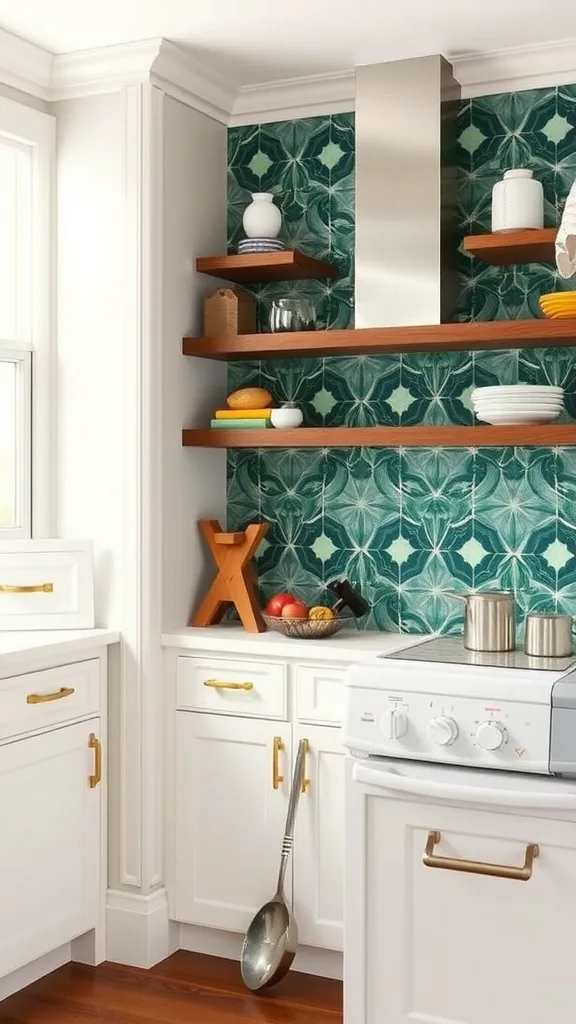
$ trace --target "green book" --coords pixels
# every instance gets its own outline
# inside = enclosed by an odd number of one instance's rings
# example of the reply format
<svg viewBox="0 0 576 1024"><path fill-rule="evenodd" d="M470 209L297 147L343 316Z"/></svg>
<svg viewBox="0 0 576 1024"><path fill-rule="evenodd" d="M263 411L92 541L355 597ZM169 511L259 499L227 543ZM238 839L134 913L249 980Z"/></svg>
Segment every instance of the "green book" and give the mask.
<svg viewBox="0 0 576 1024"><path fill-rule="evenodd" d="M268 419L237 419L211 419L211 427L219 429L265 429L271 427L271 421Z"/></svg>

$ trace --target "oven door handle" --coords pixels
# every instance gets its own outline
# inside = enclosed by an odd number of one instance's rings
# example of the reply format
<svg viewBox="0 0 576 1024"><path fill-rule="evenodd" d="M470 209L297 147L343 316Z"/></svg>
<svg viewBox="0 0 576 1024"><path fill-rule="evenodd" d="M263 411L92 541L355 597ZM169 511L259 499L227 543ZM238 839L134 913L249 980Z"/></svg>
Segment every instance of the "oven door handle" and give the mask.
<svg viewBox="0 0 576 1024"><path fill-rule="evenodd" d="M375 769L357 761L353 766L353 778L355 782L398 793L440 800L464 801L468 803L472 803L513 808L528 808L548 810L576 810L576 791L569 794L555 792L549 793L504 789L475 787L448 783L440 783L429 779L404 776L391 769Z"/></svg>

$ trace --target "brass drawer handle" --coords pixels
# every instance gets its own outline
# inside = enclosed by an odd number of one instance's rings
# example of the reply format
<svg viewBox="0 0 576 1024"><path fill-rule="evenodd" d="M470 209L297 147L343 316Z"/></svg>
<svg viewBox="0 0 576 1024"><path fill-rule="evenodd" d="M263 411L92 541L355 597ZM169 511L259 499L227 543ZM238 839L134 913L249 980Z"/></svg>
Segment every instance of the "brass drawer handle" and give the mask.
<svg viewBox="0 0 576 1024"><path fill-rule="evenodd" d="M308 789L311 785L311 779L306 777L306 755L310 753L311 749L309 739L302 739L302 748L304 757L303 772L301 791L304 795Z"/></svg>
<svg viewBox="0 0 576 1024"><path fill-rule="evenodd" d="M102 776L102 747L100 741L93 732L89 735L88 747L95 751L94 774L89 775L89 785L92 790L101 782Z"/></svg>
<svg viewBox="0 0 576 1024"><path fill-rule="evenodd" d="M423 858L424 865L428 867L471 873L515 880L528 881L532 875L534 861L539 855L539 844L531 843L527 844L524 865L520 867L471 860L437 856L434 852L434 847L441 842L441 833L437 831L430 831L428 837Z"/></svg>
<svg viewBox="0 0 576 1024"><path fill-rule="evenodd" d="M26 700L27 704L37 704L59 700L70 696L75 693L75 688L71 687L61 687L59 690L45 694L33 693L27 695Z"/></svg>
<svg viewBox="0 0 576 1024"><path fill-rule="evenodd" d="M209 679L204 681L203 686L218 689L222 689L246 691L251 691L254 687L254 682L231 682L219 681L215 679Z"/></svg>
<svg viewBox="0 0 576 1024"><path fill-rule="evenodd" d="M49 582L37 585L16 585L0 584L0 593L12 594L47 593L52 593L54 589L53 583Z"/></svg>
<svg viewBox="0 0 576 1024"><path fill-rule="evenodd" d="M273 740L273 752L272 775L273 790L278 790L284 780L284 776L280 774L279 762L280 758L280 754L285 748L281 736L275 736Z"/></svg>

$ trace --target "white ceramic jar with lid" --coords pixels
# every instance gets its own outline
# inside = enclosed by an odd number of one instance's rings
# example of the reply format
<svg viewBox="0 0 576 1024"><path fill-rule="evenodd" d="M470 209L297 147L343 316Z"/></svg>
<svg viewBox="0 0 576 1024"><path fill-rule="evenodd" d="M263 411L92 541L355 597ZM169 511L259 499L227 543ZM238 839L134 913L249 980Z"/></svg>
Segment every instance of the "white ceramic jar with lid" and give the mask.
<svg viewBox="0 0 576 1024"><path fill-rule="evenodd" d="M543 227L543 191L542 184L533 178L533 172L528 169L514 169L504 173L503 179L495 184L492 194L492 232L495 233L526 229L539 229Z"/></svg>

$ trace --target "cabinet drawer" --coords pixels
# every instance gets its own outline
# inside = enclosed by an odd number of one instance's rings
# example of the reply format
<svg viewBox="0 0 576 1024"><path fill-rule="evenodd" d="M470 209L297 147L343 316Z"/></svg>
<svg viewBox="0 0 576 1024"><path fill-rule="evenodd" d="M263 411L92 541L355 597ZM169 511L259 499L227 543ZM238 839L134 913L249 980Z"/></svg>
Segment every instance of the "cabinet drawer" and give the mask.
<svg viewBox="0 0 576 1024"><path fill-rule="evenodd" d="M285 719L287 715L286 680L285 665L268 662L240 661L236 659L197 658L181 656L177 660L177 706L181 708L263 718Z"/></svg>
<svg viewBox="0 0 576 1024"><path fill-rule="evenodd" d="M0 541L0 628L7 631L94 628L94 599L92 543L87 541L41 540Z"/></svg>
<svg viewBox="0 0 576 1024"><path fill-rule="evenodd" d="M0 739L29 732L98 712L100 704L100 663L97 658L82 662L5 679L0 684Z"/></svg>
<svg viewBox="0 0 576 1024"><path fill-rule="evenodd" d="M297 665L294 670L296 686L297 717L299 721L333 725L341 725L343 709L344 687L347 671L337 667L317 665L311 666Z"/></svg>

